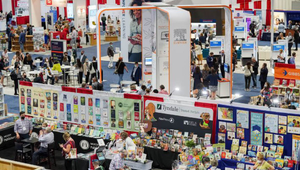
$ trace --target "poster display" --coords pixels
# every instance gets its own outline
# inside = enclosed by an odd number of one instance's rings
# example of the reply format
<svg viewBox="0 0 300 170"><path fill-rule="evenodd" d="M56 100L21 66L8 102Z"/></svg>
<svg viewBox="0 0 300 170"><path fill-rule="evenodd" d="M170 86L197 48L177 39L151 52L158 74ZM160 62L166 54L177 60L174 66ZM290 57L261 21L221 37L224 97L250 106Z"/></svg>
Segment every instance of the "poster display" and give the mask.
<svg viewBox="0 0 300 170"><path fill-rule="evenodd" d="M72 111L73 104L72 106L73 98L73 94L75 93L71 92L63 91L64 92L60 93L60 110L59 119L63 121L72 122L74 121L74 115Z"/></svg>
<svg viewBox="0 0 300 170"><path fill-rule="evenodd" d="M218 119L221 120L229 121L233 121L233 110L231 108L219 107L218 108Z"/></svg>
<svg viewBox="0 0 300 170"><path fill-rule="evenodd" d="M145 119L144 123L147 122L147 127L155 127L158 129L172 129L177 130L183 132L187 132L196 134L200 137L204 137L206 132L212 134L213 124L213 116L214 110L209 108L205 108L197 107L186 105L181 105L170 103L160 102L147 100L145 104ZM144 129L148 129L145 126Z"/></svg>
<svg viewBox="0 0 300 170"><path fill-rule="evenodd" d="M288 133L300 134L300 117L298 116L288 116Z"/></svg>
<svg viewBox="0 0 300 170"><path fill-rule="evenodd" d="M265 114L265 132L272 133L278 133L278 115L270 114Z"/></svg>
<svg viewBox="0 0 300 170"><path fill-rule="evenodd" d="M95 120L94 125L97 126L101 126L105 128L109 128L110 127L109 120L109 116L108 111L109 107L109 98L108 96L100 95L102 93L98 91L94 91L94 95L92 96L95 96L94 100L94 104Z"/></svg>
<svg viewBox="0 0 300 170"><path fill-rule="evenodd" d="M35 50L39 50L40 49L40 45L41 47L44 43L44 28L42 27L34 27L32 28L33 32L33 36L34 48Z"/></svg>
<svg viewBox="0 0 300 170"><path fill-rule="evenodd" d="M292 138L293 139L292 142L292 159L296 161L298 160L298 151L300 148L300 136L298 135L293 135Z"/></svg>
<svg viewBox="0 0 300 170"><path fill-rule="evenodd" d="M135 131L139 131L140 128L139 125L141 118L141 102L140 100L126 99L114 97L110 97L109 99L110 115L110 127L114 129L124 130Z"/></svg>
<svg viewBox="0 0 300 170"><path fill-rule="evenodd" d="M258 146L263 144L263 138L262 140L263 136L263 115L262 113L258 113L252 112L251 115L251 144L254 145Z"/></svg>
<svg viewBox="0 0 300 170"><path fill-rule="evenodd" d="M249 111L241 110L237 110L236 115L237 113L237 118L236 118L237 120L236 123L237 121L236 125L237 123L237 128L243 128L248 129L249 127Z"/></svg>
<svg viewBox="0 0 300 170"><path fill-rule="evenodd" d="M20 101L19 100L20 107L20 111L26 112L25 113L26 115L30 115L33 116L32 113L31 103L32 99L31 92L32 87L28 86L24 86L20 85L19 87Z"/></svg>

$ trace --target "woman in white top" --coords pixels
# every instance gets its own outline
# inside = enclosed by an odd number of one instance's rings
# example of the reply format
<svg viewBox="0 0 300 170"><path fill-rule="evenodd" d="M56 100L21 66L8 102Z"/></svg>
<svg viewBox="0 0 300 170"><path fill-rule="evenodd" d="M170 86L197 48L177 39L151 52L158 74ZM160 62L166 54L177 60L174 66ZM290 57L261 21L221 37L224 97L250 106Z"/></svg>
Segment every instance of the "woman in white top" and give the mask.
<svg viewBox="0 0 300 170"><path fill-rule="evenodd" d="M126 151L134 151L136 148L136 146L131 138L129 137L127 132L121 132L120 136L124 146L124 148ZM123 151L123 148L118 149L121 151L122 149Z"/></svg>
<svg viewBox="0 0 300 170"><path fill-rule="evenodd" d="M285 57L284 56L283 51L281 48L279 51L279 55L277 57L277 62L279 62L284 63L285 61Z"/></svg>
<svg viewBox="0 0 300 170"><path fill-rule="evenodd" d="M245 91L250 91L251 76L253 72L251 65L251 64L249 61L245 67L245 74L244 72L245 80Z"/></svg>

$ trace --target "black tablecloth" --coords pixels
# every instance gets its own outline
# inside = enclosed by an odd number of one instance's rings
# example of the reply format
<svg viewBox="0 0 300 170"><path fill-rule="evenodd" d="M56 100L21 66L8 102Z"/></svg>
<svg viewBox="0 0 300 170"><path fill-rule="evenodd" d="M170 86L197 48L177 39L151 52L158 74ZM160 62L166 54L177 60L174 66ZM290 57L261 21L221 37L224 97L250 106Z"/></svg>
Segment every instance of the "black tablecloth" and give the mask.
<svg viewBox="0 0 300 170"><path fill-rule="evenodd" d="M71 134L72 139L76 142L75 143L77 149L77 153L88 153L92 151L99 146L97 140L97 138L90 137L81 135L75 135ZM59 144L64 144L65 142L62 136L63 136L63 132L59 132L53 131L54 134L55 146L57 150L61 150L61 147L60 149ZM38 134L40 129L41 128L35 128L32 130ZM109 140L104 140L105 144L109 142Z"/></svg>
<svg viewBox="0 0 300 170"><path fill-rule="evenodd" d="M153 161L152 168L168 169L172 169L172 165L173 161L177 159L179 154L178 152L166 151L164 151L161 149L152 148L148 147L144 147L144 153L147 154L147 159L151 160Z"/></svg>
<svg viewBox="0 0 300 170"><path fill-rule="evenodd" d="M74 160L75 164L75 169L78 170L88 170L89 168L89 160L83 159L76 159Z"/></svg>
<svg viewBox="0 0 300 170"><path fill-rule="evenodd" d="M16 136L14 132L14 126L11 126L6 128L0 129L0 150L3 150L14 146L15 136Z"/></svg>

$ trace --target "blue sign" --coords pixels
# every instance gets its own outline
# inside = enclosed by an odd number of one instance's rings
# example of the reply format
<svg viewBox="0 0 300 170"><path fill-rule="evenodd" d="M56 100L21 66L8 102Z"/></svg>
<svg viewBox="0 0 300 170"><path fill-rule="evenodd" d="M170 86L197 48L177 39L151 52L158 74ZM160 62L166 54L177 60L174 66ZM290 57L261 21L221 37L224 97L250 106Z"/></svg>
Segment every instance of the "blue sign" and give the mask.
<svg viewBox="0 0 300 170"><path fill-rule="evenodd" d="M273 51L279 51L280 49L284 50L285 46L283 45L273 45Z"/></svg>
<svg viewBox="0 0 300 170"><path fill-rule="evenodd" d="M235 27L235 32L244 32L245 28L244 26L237 26L239 27Z"/></svg>
<svg viewBox="0 0 300 170"><path fill-rule="evenodd" d="M221 41L210 41L210 47L221 47L221 43L222 45Z"/></svg>
<svg viewBox="0 0 300 170"><path fill-rule="evenodd" d="M252 43L243 43L242 45L242 49L254 49L254 44Z"/></svg>
<svg viewBox="0 0 300 170"><path fill-rule="evenodd" d="M207 19L203 20L205 19L200 19L200 23L216 23L216 20L214 19Z"/></svg>

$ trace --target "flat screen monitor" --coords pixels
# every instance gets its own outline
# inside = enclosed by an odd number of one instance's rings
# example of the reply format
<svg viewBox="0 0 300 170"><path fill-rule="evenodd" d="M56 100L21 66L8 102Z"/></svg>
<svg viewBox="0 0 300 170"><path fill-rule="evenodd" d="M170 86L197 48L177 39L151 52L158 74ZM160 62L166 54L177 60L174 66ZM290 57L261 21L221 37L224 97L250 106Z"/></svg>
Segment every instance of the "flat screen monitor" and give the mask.
<svg viewBox="0 0 300 170"><path fill-rule="evenodd" d="M230 72L229 66L226 62L224 65L224 71L228 73Z"/></svg>
<svg viewBox="0 0 300 170"><path fill-rule="evenodd" d="M280 49L284 50L285 48L285 46L283 45L273 45L273 51L279 51Z"/></svg>
<svg viewBox="0 0 300 170"><path fill-rule="evenodd" d="M148 66L152 65L152 58L145 58L145 65Z"/></svg>

